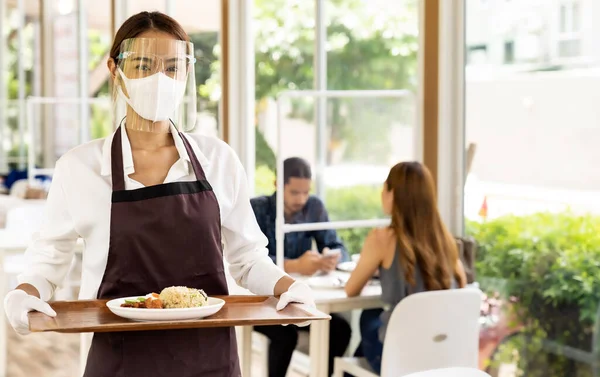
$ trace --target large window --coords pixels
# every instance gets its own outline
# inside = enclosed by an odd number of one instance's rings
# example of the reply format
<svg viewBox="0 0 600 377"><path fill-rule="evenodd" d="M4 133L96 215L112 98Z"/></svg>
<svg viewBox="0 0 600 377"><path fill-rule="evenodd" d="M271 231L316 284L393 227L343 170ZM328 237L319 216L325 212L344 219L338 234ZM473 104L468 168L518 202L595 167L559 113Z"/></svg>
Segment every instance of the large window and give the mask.
<svg viewBox="0 0 600 377"><path fill-rule="evenodd" d="M22 2L10 1L3 5L6 12L2 21L2 52L2 77L0 90L4 91L0 97L5 100L0 104L0 122L3 126L0 130L0 174L5 174L9 169L24 168L26 161L26 154L27 148L24 144L24 132L23 99L30 95L39 95L41 91L41 78L39 74L41 50L41 46L36 42L40 40L40 19L35 13L39 6L39 0L31 0ZM30 16L26 17L22 12L30 10Z"/></svg>
<svg viewBox="0 0 600 377"><path fill-rule="evenodd" d="M271 1L255 0L254 22L256 62L256 194L273 194L275 187L275 153L281 153L282 157L299 156L308 159L315 173L314 192L324 199L332 220L351 220L380 217L380 189L390 167L397 162L416 158L415 100L413 94L417 84L418 12L417 1L404 1L393 4L387 1L345 0L327 0L322 2L322 14L316 14L315 1ZM309 96L282 102L280 110L282 123L278 125L276 97L283 91L290 90L325 90L359 91L349 98L330 97L322 100ZM359 252L364 230L341 230L340 234L352 252ZM408 94L392 98L362 98L362 90L407 90ZM283 134L281 150L277 149L277 129ZM324 22L324 33L317 37L320 19Z"/></svg>
<svg viewBox="0 0 600 377"><path fill-rule="evenodd" d="M579 0L565 0L561 3L559 15L560 19L558 47L558 55L563 58L568 58L580 56L582 53L582 15L580 11L581 7Z"/></svg>
<svg viewBox="0 0 600 377"><path fill-rule="evenodd" d="M168 12L184 26L196 48L197 119L194 131L218 136L220 91L220 38L221 0L202 1L179 0L144 2L117 0L113 10L110 2L83 1L85 12L81 16L77 0L53 0L49 1L29 0L11 1L6 4L6 13L2 21L3 33L3 66L7 68L2 89L7 100L0 104L0 119L3 126L0 132L0 173L5 174L10 170L26 168L30 144L34 145L35 165L39 168L52 168L59 157L68 150L87 140L107 136L113 128L108 68L106 64L112 41L113 27L118 28L127 17L144 10ZM30 96L47 97L26 107L24 99ZM30 126L33 130L34 140L29 140ZM93 98L87 105L84 98ZM82 98L80 103L74 102L75 98ZM111 13L115 11L114 24Z"/></svg>
<svg viewBox="0 0 600 377"><path fill-rule="evenodd" d="M600 279L600 169L597 163L600 153L594 140L600 140L600 114L595 99L599 95L598 57L599 36L591 26L600 22L589 1L494 1L482 6L480 1L471 0L467 2L466 44L470 55L466 69L466 144L475 147L465 189L465 212L467 232L478 241L477 278L484 290L490 294L488 322L484 325L481 348L483 357L490 358L490 370L494 376L512 375L555 377L570 376L591 376L598 372ZM487 59L475 59L476 47L487 45ZM506 40L516 41L509 55ZM504 60L497 51L504 51Z"/></svg>

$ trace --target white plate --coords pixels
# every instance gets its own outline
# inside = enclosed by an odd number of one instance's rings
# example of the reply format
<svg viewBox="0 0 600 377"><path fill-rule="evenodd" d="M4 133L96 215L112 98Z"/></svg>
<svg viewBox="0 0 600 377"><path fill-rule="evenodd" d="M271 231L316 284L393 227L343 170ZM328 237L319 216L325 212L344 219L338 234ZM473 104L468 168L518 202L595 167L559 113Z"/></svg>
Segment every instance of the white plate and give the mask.
<svg viewBox="0 0 600 377"><path fill-rule="evenodd" d="M314 288L327 289L343 289L346 282L342 279L335 276L316 276L308 279L308 285Z"/></svg>
<svg viewBox="0 0 600 377"><path fill-rule="evenodd" d="M341 271L348 272L352 272L356 267L357 263L353 261L345 261L347 262L343 262L337 265L337 269Z"/></svg>
<svg viewBox="0 0 600 377"><path fill-rule="evenodd" d="M134 300L142 296L135 296L109 300L106 304L110 311L116 315L125 318L140 321L173 321L197 319L207 317L216 313L223 307L225 301L218 298L208 297L207 305L201 307L191 308L161 309L129 308L119 306L127 300Z"/></svg>

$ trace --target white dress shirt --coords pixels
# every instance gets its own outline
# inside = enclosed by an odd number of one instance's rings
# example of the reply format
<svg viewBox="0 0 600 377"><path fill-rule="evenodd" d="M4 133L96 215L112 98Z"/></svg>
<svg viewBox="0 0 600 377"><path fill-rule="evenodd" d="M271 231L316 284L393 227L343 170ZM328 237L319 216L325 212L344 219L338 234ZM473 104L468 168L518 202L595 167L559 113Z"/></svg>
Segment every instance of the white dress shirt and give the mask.
<svg viewBox="0 0 600 377"><path fill-rule="evenodd" d="M60 158L56 165L46 205L43 223L39 232L34 235L32 243L26 252L27 268L18 278L20 284L27 283L36 287L44 301L49 300L56 288L61 286L69 270L78 238L82 238L85 245L82 261L82 279L79 299L95 299L105 271L108 255L112 187L111 178L111 145L114 134L106 138L92 141L77 147ZM190 143L216 195L220 209L224 253L231 275L239 285L258 295L273 295L275 283L286 274L274 264L268 255L266 238L260 230L250 204L245 171L233 150L224 142L216 138L187 133L186 138ZM170 127L180 158L169 170L164 183L196 180L184 143L175 128ZM142 184L128 177L134 170L131 146L125 128L121 126L122 138L123 162L126 190L142 188Z"/></svg>

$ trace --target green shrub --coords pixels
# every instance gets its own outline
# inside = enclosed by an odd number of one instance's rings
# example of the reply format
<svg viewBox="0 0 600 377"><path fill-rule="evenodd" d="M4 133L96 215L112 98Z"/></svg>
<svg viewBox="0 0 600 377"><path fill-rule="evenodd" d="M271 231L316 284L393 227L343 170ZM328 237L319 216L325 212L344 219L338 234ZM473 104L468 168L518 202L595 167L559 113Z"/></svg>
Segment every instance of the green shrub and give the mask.
<svg viewBox="0 0 600 377"><path fill-rule="evenodd" d="M554 305L575 303L581 307L581 320L587 322L596 320L598 304L600 300L600 217L586 216L576 216L569 213L557 214L543 214L520 217L509 216L482 223L467 222L467 232L476 239L479 245L476 265L477 275L530 284L549 303Z"/></svg>
<svg viewBox="0 0 600 377"><path fill-rule="evenodd" d="M467 232L476 239L479 245L476 266L478 280L484 281L488 278L503 279L505 293L517 299L516 307L517 319L532 331L542 331L545 337L569 346L588 351L592 346L592 333L597 318L600 299L600 217L575 215L569 212L558 214L542 213L523 217L507 216L483 223L467 222Z"/></svg>
<svg viewBox="0 0 600 377"><path fill-rule="evenodd" d="M256 145L255 150L255 163L257 168L264 166L272 172L276 171L276 159L275 155L273 151L268 144L262 132L255 126L255 141Z"/></svg>
<svg viewBox="0 0 600 377"><path fill-rule="evenodd" d="M353 220L378 219L385 218L381 208L380 197L381 186L368 186L356 186L348 188L331 188L326 190L326 206L331 221ZM360 252L365 238L370 229L365 228L359 229L341 229L337 231L350 254L355 254Z"/></svg>
<svg viewBox="0 0 600 377"><path fill-rule="evenodd" d="M266 195L272 195L275 189L275 185L276 177L274 172L265 165L261 165L256 167L255 174L255 196Z"/></svg>

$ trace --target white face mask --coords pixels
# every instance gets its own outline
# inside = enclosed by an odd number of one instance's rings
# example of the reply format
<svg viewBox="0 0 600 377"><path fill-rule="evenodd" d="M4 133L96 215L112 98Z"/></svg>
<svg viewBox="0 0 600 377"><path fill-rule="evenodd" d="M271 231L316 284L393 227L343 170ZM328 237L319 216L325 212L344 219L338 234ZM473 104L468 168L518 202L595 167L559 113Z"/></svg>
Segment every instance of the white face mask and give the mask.
<svg viewBox="0 0 600 377"><path fill-rule="evenodd" d="M138 115L145 119L155 122L168 120L176 110L180 104L185 94L186 82L173 79L161 72L155 74L144 78L136 79L128 79L119 67L119 71L129 97L125 96L120 87L118 89L119 93Z"/></svg>

